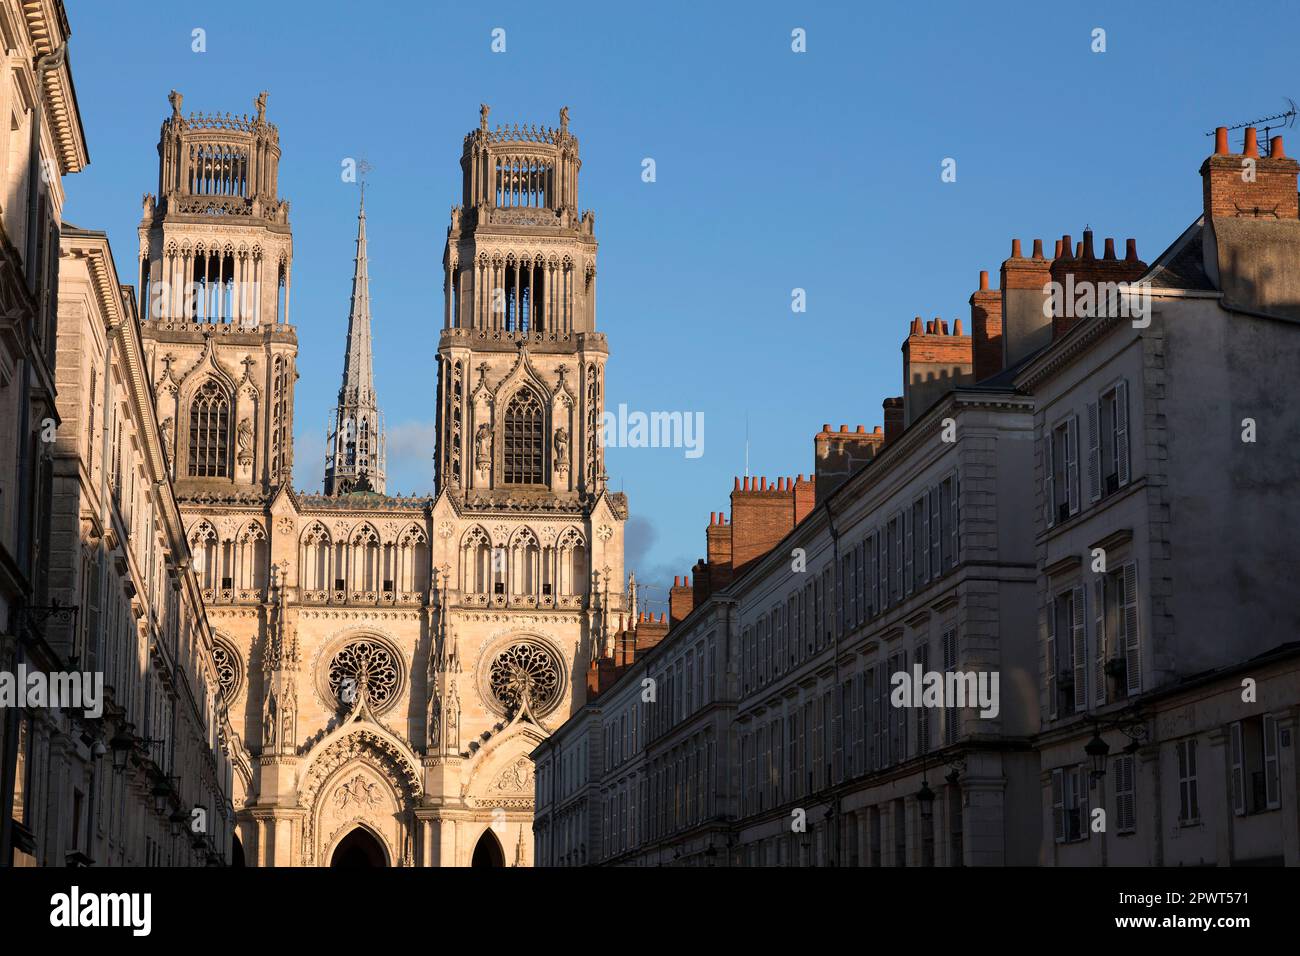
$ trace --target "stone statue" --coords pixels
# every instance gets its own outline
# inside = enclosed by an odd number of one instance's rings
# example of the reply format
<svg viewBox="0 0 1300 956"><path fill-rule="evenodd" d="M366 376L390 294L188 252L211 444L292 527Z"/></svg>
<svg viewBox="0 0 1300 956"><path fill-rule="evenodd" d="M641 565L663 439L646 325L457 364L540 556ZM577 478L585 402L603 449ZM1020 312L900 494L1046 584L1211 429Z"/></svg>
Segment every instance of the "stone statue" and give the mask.
<svg viewBox="0 0 1300 956"><path fill-rule="evenodd" d="M428 710L427 723L427 749L432 752L438 748L440 739L441 701L436 689L431 696Z"/></svg>
<svg viewBox="0 0 1300 956"><path fill-rule="evenodd" d="M256 121L260 123L264 122L268 96L268 91L261 91L255 100L256 116Z"/></svg>
<svg viewBox="0 0 1300 956"><path fill-rule="evenodd" d="M265 749L274 746L278 724L278 708L275 693L273 689L268 691L264 704L263 715L263 743Z"/></svg>
<svg viewBox="0 0 1300 956"><path fill-rule="evenodd" d="M488 129L488 116L491 108L486 104L480 104L480 128L485 131Z"/></svg>
<svg viewBox="0 0 1300 956"><path fill-rule="evenodd" d="M447 702L445 728L446 726L446 745L448 749L454 752L459 750L459 736L458 732L459 716L459 702L454 682L450 689Z"/></svg>
<svg viewBox="0 0 1300 956"><path fill-rule="evenodd" d="M567 472L569 452L568 447L568 438L567 431L562 427L558 427L554 434L554 446L553 450L556 473L563 475Z"/></svg>
<svg viewBox="0 0 1300 956"><path fill-rule="evenodd" d="M245 417L240 422L237 428L237 442L239 453L240 464L250 464L252 457L252 427L249 419Z"/></svg>
<svg viewBox="0 0 1300 956"><path fill-rule="evenodd" d="M560 117L561 131L563 132L567 131L569 119L569 108L566 106L560 110Z"/></svg>
<svg viewBox="0 0 1300 956"><path fill-rule="evenodd" d="M475 466L477 471L486 472L490 470L491 448L491 433L487 423L481 423L476 430L475 441Z"/></svg>
<svg viewBox="0 0 1300 956"><path fill-rule="evenodd" d="M173 118L180 118L183 99L183 95L174 89L170 91L168 98L173 110Z"/></svg>
<svg viewBox="0 0 1300 956"><path fill-rule="evenodd" d="M160 431L163 448L168 460L170 460L173 436L173 417L167 416L160 424Z"/></svg>

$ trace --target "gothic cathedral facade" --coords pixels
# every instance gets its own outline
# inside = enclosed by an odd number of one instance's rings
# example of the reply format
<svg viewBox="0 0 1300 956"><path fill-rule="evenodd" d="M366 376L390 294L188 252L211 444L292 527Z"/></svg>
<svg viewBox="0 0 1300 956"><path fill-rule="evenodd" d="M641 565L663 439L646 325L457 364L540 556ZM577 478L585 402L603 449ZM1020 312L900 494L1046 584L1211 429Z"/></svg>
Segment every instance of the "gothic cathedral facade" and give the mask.
<svg viewBox="0 0 1300 956"><path fill-rule="evenodd" d="M279 138L260 95L253 116L184 114L176 92L159 140L159 192L144 199L138 291L163 440L218 648L223 686L237 731L236 834L248 864L272 866L378 865L401 866L531 865L534 747L583 704L590 661L606 652L630 603L622 584L626 498L607 489L601 438L607 344L595 325L595 219L578 204L578 143L562 110L559 128L487 127L487 106L462 147L463 204L453 208L444 257L445 291L437 353L435 483L434 497L387 496L384 427L374 382L364 199L360 213L342 386L329 429L322 495L292 489L297 332L291 320L293 246L288 204L278 190Z"/></svg>

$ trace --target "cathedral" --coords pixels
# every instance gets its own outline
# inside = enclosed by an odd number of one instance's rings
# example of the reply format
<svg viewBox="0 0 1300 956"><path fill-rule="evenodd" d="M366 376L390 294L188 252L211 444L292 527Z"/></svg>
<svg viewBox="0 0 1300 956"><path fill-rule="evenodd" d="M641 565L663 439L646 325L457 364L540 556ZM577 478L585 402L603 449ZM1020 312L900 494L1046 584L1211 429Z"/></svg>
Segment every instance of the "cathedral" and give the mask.
<svg viewBox="0 0 1300 956"><path fill-rule="evenodd" d="M405 866L532 865L534 785L531 751L584 703L590 662L607 654L634 601L623 589L626 498L607 489L601 433L607 341L596 325L594 216L578 208L579 147L563 109L558 128L488 125L488 106L462 144L462 202L452 208L443 262L445 282L437 347L435 490L432 498L387 495L384 423L374 382L365 207L362 193L342 381L329 428L321 495L292 488L297 337L291 306L293 243L288 201L279 192L280 139L261 93L251 115L185 113L175 91L160 136L158 193L144 198L138 288L146 358L164 446L217 646L221 685L234 724L236 839L249 866Z"/></svg>

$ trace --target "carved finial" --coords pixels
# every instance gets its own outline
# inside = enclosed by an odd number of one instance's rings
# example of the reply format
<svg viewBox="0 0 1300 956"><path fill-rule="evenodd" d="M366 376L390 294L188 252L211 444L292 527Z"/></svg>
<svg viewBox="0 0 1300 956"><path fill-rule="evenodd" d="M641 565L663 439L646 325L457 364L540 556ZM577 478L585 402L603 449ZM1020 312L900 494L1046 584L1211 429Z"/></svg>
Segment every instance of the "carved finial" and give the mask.
<svg viewBox="0 0 1300 956"><path fill-rule="evenodd" d="M173 110L173 118L181 118L181 110L183 99L183 95L174 89L170 91L168 98Z"/></svg>
<svg viewBox="0 0 1300 956"><path fill-rule="evenodd" d="M259 124L264 122L268 96L268 91L261 91L255 100L256 116L256 120Z"/></svg>
<svg viewBox="0 0 1300 956"><path fill-rule="evenodd" d="M481 102L480 107L480 129L486 131L488 127L488 118L490 111L490 105Z"/></svg>

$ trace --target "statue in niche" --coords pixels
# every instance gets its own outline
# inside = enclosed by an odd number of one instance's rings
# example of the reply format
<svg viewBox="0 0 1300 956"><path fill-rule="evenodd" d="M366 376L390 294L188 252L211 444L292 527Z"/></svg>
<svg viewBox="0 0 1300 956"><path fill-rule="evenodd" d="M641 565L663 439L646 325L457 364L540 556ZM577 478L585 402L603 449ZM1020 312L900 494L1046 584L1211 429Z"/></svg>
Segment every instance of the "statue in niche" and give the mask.
<svg viewBox="0 0 1300 956"><path fill-rule="evenodd" d="M173 426L174 424L172 416L167 416L160 424L160 431L163 448L169 462L170 462L173 437Z"/></svg>
<svg viewBox="0 0 1300 956"><path fill-rule="evenodd" d="M427 719L427 749L431 752L438 748L440 741L441 703L439 694L434 690L430 698Z"/></svg>
<svg viewBox="0 0 1300 956"><path fill-rule="evenodd" d="M491 432L487 424L483 423L478 426L475 437L475 466L477 471L485 473L489 471L491 455Z"/></svg>
<svg viewBox="0 0 1300 956"><path fill-rule="evenodd" d="M264 702L263 717L263 729L264 733L263 742L264 748L270 748L274 745L278 723L278 704L274 690L269 690Z"/></svg>
<svg viewBox="0 0 1300 956"><path fill-rule="evenodd" d="M554 454L555 470L557 474L563 475L567 473L569 452L568 447L568 438L567 431L562 427L558 427L554 434Z"/></svg>
<svg viewBox="0 0 1300 956"><path fill-rule="evenodd" d="M252 465L252 444L253 436L251 422L246 416L240 422L237 428L237 443L239 454L239 461L242 466Z"/></svg>
<svg viewBox="0 0 1300 956"><path fill-rule="evenodd" d="M459 718L459 702L454 682L450 689L447 702L445 727L446 731L446 747L453 752L459 750L459 736L458 732Z"/></svg>

